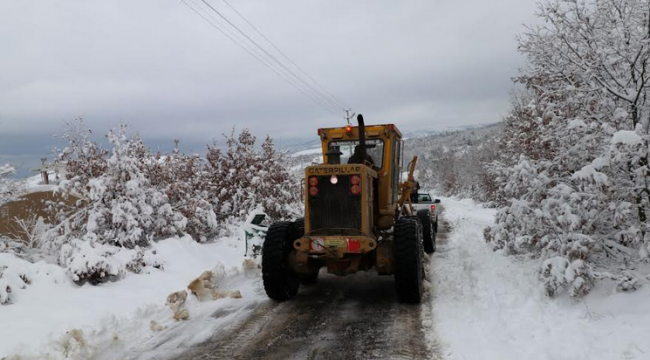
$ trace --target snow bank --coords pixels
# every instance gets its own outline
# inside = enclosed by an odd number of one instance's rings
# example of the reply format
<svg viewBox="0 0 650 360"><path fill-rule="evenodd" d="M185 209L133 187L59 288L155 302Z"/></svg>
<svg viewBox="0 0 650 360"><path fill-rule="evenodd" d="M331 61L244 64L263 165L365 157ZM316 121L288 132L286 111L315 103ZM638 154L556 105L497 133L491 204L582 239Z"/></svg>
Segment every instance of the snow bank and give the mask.
<svg viewBox="0 0 650 360"><path fill-rule="evenodd" d="M494 210L482 208L470 201L443 198L444 216L453 228L447 243L441 242L433 257L430 277L433 287L433 318L435 322L435 332L442 342L442 348L448 359L517 360L578 359L601 360L620 359L647 359L650 355L650 345L647 341L650 336L650 290L646 287L632 293L620 293L600 287L579 301L572 300L567 295L552 299L546 297L538 278L539 261L520 260L492 251L483 238L483 229L493 223Z"/></svg>
<svg viewBox="0 0 650 360"><path fill-rule="evenodd" d="M224 238L215 243L201 245L188 237L177 239L169 239L154 244L153 249L165 265L163 270L146 266L140 274L134 274L116 282L109 282L94 286L88 285L78 286L66 275L64 269L43 263L31 264L0 253L0 263L19 273L26 273L31 280L31 284L13 293L16 297L15 304L0 306L0 357L19 353L23 359L58 359L69 353L68 359L115 359L128 354L130 359L149 358L158 352L167 354L208 338L216 328L248 311L249 306L262 297L259 287L259 276L242 270L244 244L236 238ZM186 304L190 314L190 320L179 322L172 319L173 313L165 304L167 296L172 292L185 289L193 278L216 266L223 266L227 274L220 287L240 290L243 298L200 302L190 295ZM226 308L229 315L217 318L211 316L216 310Z"/></svg>

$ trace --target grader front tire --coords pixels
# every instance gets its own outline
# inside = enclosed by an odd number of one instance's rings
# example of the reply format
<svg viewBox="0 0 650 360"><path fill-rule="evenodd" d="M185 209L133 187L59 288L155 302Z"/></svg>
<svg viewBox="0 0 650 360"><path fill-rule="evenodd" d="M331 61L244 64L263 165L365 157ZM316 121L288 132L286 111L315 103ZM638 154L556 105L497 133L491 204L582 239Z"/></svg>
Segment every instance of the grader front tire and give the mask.
<svg viewBox="0 0 650 360"><path fill-rule="evenodd" d="M262 250L262 270L263 284L268 297L277 301L284 301L293 298L297 293L300 283L298 276L289 266L288 261L288 255L293 249L292 243L295 232L294 224L290 222L280 222L272 224L267 233Z"/></svg>

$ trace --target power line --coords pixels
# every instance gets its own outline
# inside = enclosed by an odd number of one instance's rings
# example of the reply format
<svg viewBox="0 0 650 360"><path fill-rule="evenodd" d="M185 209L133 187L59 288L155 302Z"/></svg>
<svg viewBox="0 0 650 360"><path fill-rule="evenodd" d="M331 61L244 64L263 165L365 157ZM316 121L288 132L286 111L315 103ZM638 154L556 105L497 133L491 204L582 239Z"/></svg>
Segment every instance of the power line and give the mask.
<svg viewBox="0 0 650 360"><path fill-rule="evenodd" d="M232 41L239 46L253 57L295 88L307 96L314 102L332 114L336 115L335 111L320 100L294 83L292 80L281 73L265 60L263 54L261 54L254 48L241 39L227 27L221 28L207 18L196 9L183 0L181 0L182 2L200 16L207 22L221 32ZM220 22L213 15L207 14L218 23ZM204 12L206 11L194 3L194 6Z"/></svg>
<svg viewBox="0 0 650 360"><path fill-rule="evenodd" d="M338 106L342 108L346 108L345 104L341 101L323 86L306 72L288 56L277 46L259 30L237 10L226 0L221 0L231 9L242 19L258 34L264 39L277 51L287 60L292 64L304 75L309 79L319 88L333 100Z"/></svg>
<svg viewBox="0 0 650 360"><path fill-rule="evenodd" d="M244 42L235 37L234 37L227 33L225 29L223 29L217 25L184 0L180 1L202 18L210 25L219 31L225 36L239 46L250 55L292 86L308 97L315 103L334 115L339 115L332 109L331 105L328 105L318 98L311 94L306 90L300 87L284 75L278 71L261 58L246 47Z"/></svg>
<svg viewBox="0 0 650 360"><path fill-rule="evenodd" d="M225 21L232 27L260 50L274 62L296 79L300 83L310 89L314 94L327 102L331 101L317 89L312 86L305 81L260 45L243 31L236 25L232 22L224 15L205 0L200 0L215 13ZM335 109L337 108L336 104L331 104Z"/></svg>

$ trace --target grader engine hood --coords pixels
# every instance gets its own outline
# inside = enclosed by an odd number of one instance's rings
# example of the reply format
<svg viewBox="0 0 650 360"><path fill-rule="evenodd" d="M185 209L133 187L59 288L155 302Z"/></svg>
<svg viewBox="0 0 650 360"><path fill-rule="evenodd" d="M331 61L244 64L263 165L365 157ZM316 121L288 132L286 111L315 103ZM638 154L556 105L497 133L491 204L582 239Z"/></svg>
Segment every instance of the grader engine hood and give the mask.
<svg viewBox="0 0 650 360"><path fill-rule="evenodd" d="M348 236L361 235L372 236L372 203L373 181L378 174L367 166L358 164L349 165L324 165L307 167L305 171L306 181L305 202L306 206L305 227L306 235L315 236Z"/></svg>

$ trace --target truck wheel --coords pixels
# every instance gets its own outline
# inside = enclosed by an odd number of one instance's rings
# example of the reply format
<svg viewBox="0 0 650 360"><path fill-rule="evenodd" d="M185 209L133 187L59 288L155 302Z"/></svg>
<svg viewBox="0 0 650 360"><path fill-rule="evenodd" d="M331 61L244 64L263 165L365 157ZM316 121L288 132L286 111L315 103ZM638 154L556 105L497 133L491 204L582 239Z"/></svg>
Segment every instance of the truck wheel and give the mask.
<svg viewBox="0 0 650 360"><path fill-rule="evenodd" d="M297 293L300 284L298 276L289 266L288 261L288 255L293 249L293 234L295 234L294 224L290 222L279 222L271 225L267 233L262 250L262 270L263 284L268 297L277 301L284 301L294 297Z"/></svg>
<svg viewBox="0 0 650 360"><path fill-rule="evenodd" d="M393 253L395 264L395 283L398 300L405 303L417 304L420 303L423 290L423 283L424 273L423 260L422 233L420 223L417 217L402 217L396 222L394 230L394 238Z"/></svg>
<svg viewBox="0 0 650 360"><path fill-rule="evenodd" d="M423 239L423 243L424 251L428 254L432 254L435 250L435 242L436 232L432 223L431 218L431 213L429 209L425 209L417 211L417 216L419 219L422 226Z"/></svg>

